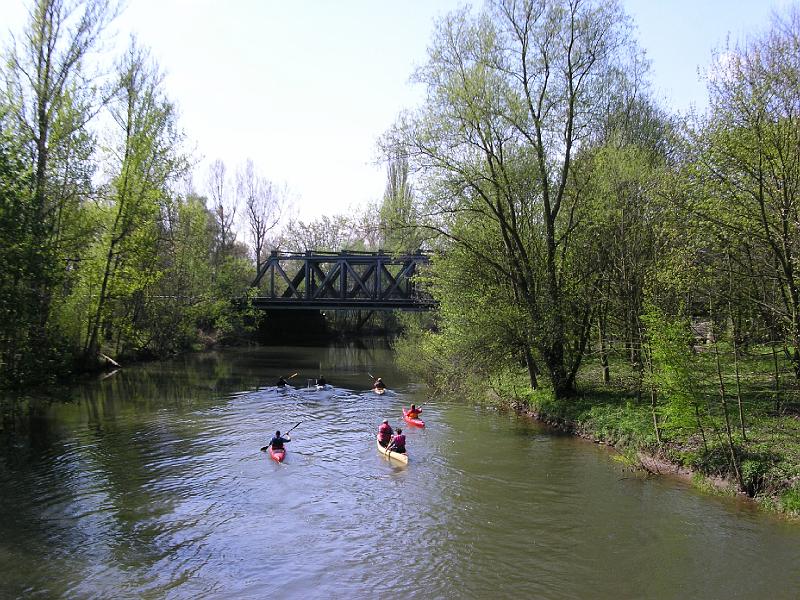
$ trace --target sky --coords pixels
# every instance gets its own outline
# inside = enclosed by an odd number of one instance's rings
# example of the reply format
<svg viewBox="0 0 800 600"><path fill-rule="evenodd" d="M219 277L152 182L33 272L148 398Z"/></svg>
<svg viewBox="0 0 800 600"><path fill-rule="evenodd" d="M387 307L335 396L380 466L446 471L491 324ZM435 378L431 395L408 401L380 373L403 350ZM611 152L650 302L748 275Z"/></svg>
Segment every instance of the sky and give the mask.
<svg viewBox="0 0 800 600"><path fill-rule="evenodd" d="M275 183L286 187L297 217L307 221L322 215L350 213L382 198L386 180L385 166L378 163L377 141L403 109L419 104L424 91L408 82L415 67L424 63L435 19L470 1L450 0L127 0L127 7L110 28L114 35L107 44L111 52L122 52L132 32L151 52L166 75L167 93L179 108L180 120L197 163L194 184L204 194L209 162L221 158L231 173L249 157L259 172ZM789 0L621 0L622 7L633 18L639 43L651 61L651 81L657 97L674 110L705 109L706 91L700 75L706 71L714 49L724 48L727 36L734 40L766 30L773 10L784 10ZM5 43L10 31L20 31L29 0L0 0L0 32Z"/></svg>

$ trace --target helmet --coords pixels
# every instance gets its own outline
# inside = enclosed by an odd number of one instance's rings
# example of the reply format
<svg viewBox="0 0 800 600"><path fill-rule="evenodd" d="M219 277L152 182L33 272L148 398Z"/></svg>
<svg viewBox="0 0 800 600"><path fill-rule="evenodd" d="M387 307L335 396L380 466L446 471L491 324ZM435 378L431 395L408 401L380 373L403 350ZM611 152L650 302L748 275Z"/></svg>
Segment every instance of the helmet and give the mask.
<svg viewBox="0 0 800 600"><path fill-rule="evenodd" d="M384 419L383 422L383 423L387 424L389 423L388 419Z"/></svg>

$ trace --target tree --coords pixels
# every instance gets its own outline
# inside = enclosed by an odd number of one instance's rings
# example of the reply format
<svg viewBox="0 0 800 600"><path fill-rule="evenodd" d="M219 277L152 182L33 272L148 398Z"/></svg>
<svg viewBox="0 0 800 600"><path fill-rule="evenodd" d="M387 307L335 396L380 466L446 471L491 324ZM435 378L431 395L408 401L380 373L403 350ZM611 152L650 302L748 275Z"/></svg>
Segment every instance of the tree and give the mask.
<svg viewBox="0 0 800 600"><path fill-rule="evenodd" d="M4 239L8 251L13 253L13 285L6 290L22 302L11 337L17 347L4 370L7 380L20 381L35 375L44 365L50 376L68 370L72 351L64 331L63 300L74 286L84 250L91 244L92 228L85 217L86 206L93 196L95 138L88 125L108 96L101 91L102 77L87 70L86 65L102 31L116 13L108 1L100 0L74 2L63 0L37 0L32 3L27 24L21 36L12 39L3 61L0 97L0 118L3 128L3 143L11 139L12 169L19 168L13 194L6 195L5 217L15 214L16 224Z"/></svg>
<svg viewBox="0 0 800 600"><path fill-rule="evenodd" d="M345 215L324 215L310 222L297 220L289 221L278 244L290 252L324 251L330 252L352 249L364 249L364 232L360 229L358 220Z"/></svg>
<svg viewBox="0 0 800 600"><path fill-rule="evenodd" d="M387 184L379 211L380 217L381 247L391 252L404 253L414 253L422 246L421 230L417 225L415 214L415 209L413 189L409 179L409 167L408 160L404 157L396 154L388 160L387 177Z"/></svg>
<svg viewBox="0 0 800 600"><path fill-rule="evenodd" d="M157 236L161 207L169 196L169 186L187 170L189 164L180 153L181 135L176 126L176 112L171 102L165 98L161 88L163 77L146 52L133 41L119 68L119 92L110 106L110 114L118 129L116 146L109 150L109 163L114 165L114 177L107 189L108 197L104 208L102 242L98 245L100 274L97 293L93 294L94 310L89 323L85 349L86 357L92 358L99 349L101 328L104 324L108 334L113 334L112 320L113 302L119 310L125 302L143 293L160 275L154 268ZM123 326L116 323L116 330Z"/></svg>
<svg viewBox="0 0 800 600"><path fill-rule="evenodd" d="M592 262L598 274L594 295L601 363L605 382L610 380L608 356L611 339L622 340L631 365L641 373L643 362L641 355L643 325L640 319L646 298L652 291L649 286L665 244L666 215L674 211L660 198L666 176L673 167L675 150L678 142L671 119L656 107L647 96L645 88L618 105L612 104L597 146L580 154L575 176L583 179L589 206L593 244L589 246L594 252L583 252L584 260Z"/></svg>
<svg viewBox="0 0 800 600"><path fill-rule="evenodd" d="M233 247L236 239L236 233L234 229L238 207L236 201L236 197L230 193L226 164L221 160L217 159L209 166L207 184L212 213L214 214L216 221L215 263L220 266Z"/></svg>
<svg viewBox="0 0 800 600"><path fill-rule="evenodd" d="M5 126L4 112L0 112L0 238L3 242L0 246L0 264L5 265L0 271L0 362L5 379L15 381L24 380L33 357L36 353L29 336L28 325L36 320L36 291L31 285L31 255L34 251L35 245L32 235L34 217L31 196L31 175L25 164L23 149L17 145Z"/></svg>
<svg viewBox="0 0 800 600"><path fill-rule="evenodd" d="M252 160L248 159L243 167L237 173L237 191L240 200L238 204L243 205L245 209L247 224L253 245L253 249L256 265L256 273L259 273L264 262L264 255L269 233L275 229L281 218L285 202L285 192L281 190L272 182L257 173Z"/></svg>
<svg viewBox="0 0 800 600"><path fill-rule="evenodd" d="M585 192L573 176L573 158L584 147L590 146L602 120L605 98L610 94L625 94L625 61L636 62L636 52L628 35L628 22L616 3L583 1L529 0L521 2L498 0L489 3L487 12L472 18L467 9L451 14L439 23L427 63L415 77L428 87L428 102L415 114L404 114L384 142L388 151L399 151L425 179L426 205L419 211L425 228L472 252L509 284L515 302L524 307L524 334L544 364L556 397L566 397L575 392L575 378L587 341L591 320L590 283L578 257L586 235ZM472 236L482 237L485 227L491 227L502 242L502 254L485 254ZM529 354L528 368L532 381L537 368ZM456 219L476 227L452 227Z"/></svg>
<svg viewBox="0 0 800 600"><path fill-rule="evenodd" d="M797 265L800 254L800 89L800 9L793 8L784 19L776 17L772 29L763 36L731 47L718 62L716 71L709 82L710 114L695 132L690 176L695 200L688 207L710 230L721 276L719 289L728 290L731 277L753 283L741 290L753 305L760 307L761 317L775 337L786 339L796 377L800 377L800 285Z"/></svg>

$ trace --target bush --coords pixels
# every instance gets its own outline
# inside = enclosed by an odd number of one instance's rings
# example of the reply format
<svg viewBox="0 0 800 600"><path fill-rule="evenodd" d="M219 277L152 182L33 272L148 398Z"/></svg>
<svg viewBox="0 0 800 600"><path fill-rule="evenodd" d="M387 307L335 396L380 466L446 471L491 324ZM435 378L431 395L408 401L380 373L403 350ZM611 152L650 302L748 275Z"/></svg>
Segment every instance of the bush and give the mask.
<svg viewBox="0 0 800 600"><path fill-rule="evenodd" d="M780 496L780 500L782 507L785 512L791 512L800 514L800 483L797 483L791 488L787 490Z"/></svg>

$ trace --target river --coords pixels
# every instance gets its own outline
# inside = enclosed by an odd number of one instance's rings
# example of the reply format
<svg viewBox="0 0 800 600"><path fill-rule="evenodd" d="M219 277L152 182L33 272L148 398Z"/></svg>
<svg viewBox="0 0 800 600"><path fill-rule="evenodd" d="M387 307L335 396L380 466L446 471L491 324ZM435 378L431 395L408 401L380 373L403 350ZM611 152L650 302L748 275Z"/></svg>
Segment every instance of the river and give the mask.
<svg viewBox="0 0 800 600"><path fill-rule="evenodd" d="M250 348L205 354L122 369L110 377L5 403L0 442L0 598L331 598L800 598L800 526L756 511L746 502L709 496L672 479L648 478L626 471L607 449L569 437L552 435L527 419L430 395L396 369L390 351L378 344L322 348ZM426 429L407 428L409 466L388 462L375 449L374 432L384 417L401 426L401 406L422 403ZM283 465L259 451L274 431L296 425ZM382 397L371 393L369 373L382 376L391 390ZM306 389L306 383L321 371L334 386L329 390ZM276 377L295 373L293 389L282 392L273 387Z"/></svg>

